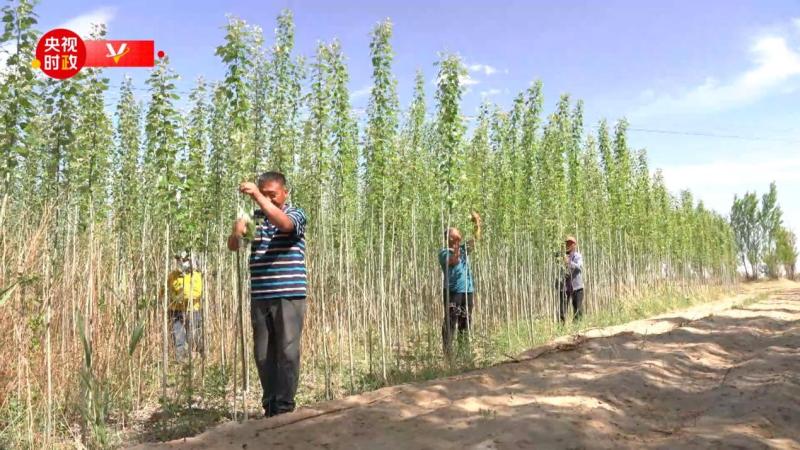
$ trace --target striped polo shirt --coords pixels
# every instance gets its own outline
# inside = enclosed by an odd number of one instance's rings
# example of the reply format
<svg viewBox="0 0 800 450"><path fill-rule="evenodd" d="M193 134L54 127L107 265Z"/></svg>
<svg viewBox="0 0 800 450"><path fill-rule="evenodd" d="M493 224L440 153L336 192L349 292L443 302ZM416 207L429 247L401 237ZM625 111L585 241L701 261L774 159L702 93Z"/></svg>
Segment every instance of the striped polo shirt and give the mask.
<svg viewBox="0 0 800 450"><path fill-rule="evenodd" d="M294 225L294 230L287 233L279 230L277 226L270 223L263 212L258 208L253 215L256 226L252 243L249 262L250 272L251 299L255 301L282 298L306 298L307 276L305 264L305 234L306 217L302 209L287 205L282 208Z"/></svg>

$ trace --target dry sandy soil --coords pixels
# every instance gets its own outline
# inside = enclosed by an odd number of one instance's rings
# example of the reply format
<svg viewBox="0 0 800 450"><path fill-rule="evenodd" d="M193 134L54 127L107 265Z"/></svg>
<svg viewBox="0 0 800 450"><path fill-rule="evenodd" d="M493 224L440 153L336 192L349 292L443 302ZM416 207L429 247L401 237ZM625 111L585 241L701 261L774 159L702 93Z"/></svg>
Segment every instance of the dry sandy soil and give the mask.
<svg viewBox="0 0 800 450"><path fill-rule="evenodd" d="M516 361L454 377L384 389L318 405L274 418L221 425L193 438L161 444L144 444L137 448L225 449L380 449L645 448L793 448L800 449L800 284L786 282L749 285L736 297L616 327L588 330L582 336L565 338L522 354ZM762 292L767 298L743 306L744 301Z"/></svg>

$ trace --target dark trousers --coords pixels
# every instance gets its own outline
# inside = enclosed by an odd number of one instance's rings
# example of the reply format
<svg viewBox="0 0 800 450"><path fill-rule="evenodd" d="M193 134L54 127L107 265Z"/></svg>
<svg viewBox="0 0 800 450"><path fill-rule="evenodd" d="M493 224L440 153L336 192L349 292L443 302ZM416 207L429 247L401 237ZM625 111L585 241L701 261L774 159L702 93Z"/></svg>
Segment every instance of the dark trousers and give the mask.
<svg viewBox="0 0 800 450"><path fill-rule="evenodd" d="M445 315L442 327L443 348L446 356L450 357L453 337L457 331L459 334L459 339L464 338L468 341L468 333L471 326L471 313L473 308L474 298L474 293L468 293L444 292Z"/></svg>
<svg viewBox="0 0 800 450"><path fill-rule="evenodd" d="M251 301L251 320L253 331L255 360L263 392L262 403L266 415L270 416L293 411L295 407L294 399L298 385L300 362L300 347L304 316L306 309L306 299L276 299Z"/></svg>
<svg viewBox="0 0 800 450"><path fill-rule="evenodd" d="M563 290L560 291L560 307L559 311L560 315L560 321L565 322L566 317L569 307L570 299L574 310L573 320L577 320L581 318L583 314L583 301L584 291L582 288L571 292L567 292Z"/></svg>
<svg viewBox="0 0 800 450"><path fill-rule="evenodd" d="M192 349L202 354L203 350L202 315L200 311L187 312L183 311L169 311L169 316L174 344L176 351L176 358L181 361L188 356L188 352Z"/></svg>

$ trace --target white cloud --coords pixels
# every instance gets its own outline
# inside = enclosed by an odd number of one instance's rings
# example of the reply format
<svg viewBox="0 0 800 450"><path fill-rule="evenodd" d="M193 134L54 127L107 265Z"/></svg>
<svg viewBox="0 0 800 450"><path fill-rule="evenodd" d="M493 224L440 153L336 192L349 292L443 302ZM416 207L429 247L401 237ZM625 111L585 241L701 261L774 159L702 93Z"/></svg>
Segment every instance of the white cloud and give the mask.
<svg viewBox="0 0 800 450"><path fill-rule="evenodd" d="M351 93L351 99L354 100L362 98L369 95L371 92L372 87L371 85L368 85L356 90Z"/></svg>
<svg viewBox="0 0 800 450"><path fill-rule="evenodd" d="M473 74L482 74L486 76L490 76L498 72L496 68L490 65L481 63L471 64L465 63L467 71L464 75L459 75L459 81L461 86L466 87L465 93L471 92L471 86L477 85L481 82L479 79L473 78ZM433 85L438 86L439 78L435 77L430 81Z"/></svg>
<svg viewBox="0 0 800 450"><path fill-rule="evenodd" d="M796 80L800 74L800 50L791 47L787 37L771 35L756 39L751 48L753 66L744 72L732 77L726 81L721 81L714 77L707 77L703 83L680 94L664 94L658 95L645 91L643 98L649 98L644 105L633 111L631 118L639 118L660 115L687 114L702 114L721 111L753 103L767 96L778 93L787 88L787 84Z"/></svg>
<svg viewBox="0 0 800 450"><path fill-rule="evenodd" d="M486 64L473 64L468 66L468 71L473 72L482 73L488 76L490 76L497 72L497 69L490 65Z"/></svg>
<svg viewBox="0 0 800 450"><path fill-rule="evenodd" d="M467 86L467 87L479 84L481 82L478 80L473 78L468 74L466 74L462 76L459 76L459 83L463 86Z"/></svg>
<svg viewBox="0 0 800 450"><path fill-rule="evenodd" d="M13 42L8 42L0 46L0 73L2 73L6 66L6 62L10 55L14 53L16 47Z"/></svg>
<svg viewBox="0 0 800 450"><path fill-rule="evenodd" d="M493 88L491 89L486 90L480 92L481 98L485 99L486 98L497 95L501 93L500 89Z"/></svg>
<svg viewBox="0 0 800 450"><path fill-rule="evenodd" d="M463 95L469 94L473 91L472 87L480 83L480 80L474 79L468 74L459 77L459 82L462 87L464 87Z"/></svg>
<svg viewBox="0 0 800 450"><path fill-rule="evenodd" d="M471 87L480 83L480 80L473 78L467 73L463 75L459 75L459 85L466 88L464 93L468 93L471 92ZM440 78L436 77L431 80L431 82L433 85L438 87L439 83L439 79Z"/></svg>
<svg viewBox="0 0 800 450"><path fill-rule="evenodd" d="M74 31L83 38L88 38L91 32L91 28L93 24L103 24L107 25L114 19L116 12L116 8L106 7L102 7L70 19L65 22L58 25L52 28L65 28ZM0 46L0 72L4 71L8 57L16 51L16 46L12 41Z"/></svg>
<svg viewBox="0 0 800 450"><path fill-rule="evenodd" d="M690 189L697 200L703 199L705 205L722 214L728 215L735 194L741 195L748 191L755 191L760 195L767 191L771 182L775 180L778 191L778 200L784 213L784 223L800 234L800 178L796 177L800 170L800 152L772 151L765 149L756 153L746 154L737 158L726 158L698 164L678 164L663 167L665 182L673 193L683 189Z"/></svg>
<svg viewBox="0 0 800 450"><path fill-rule="evenodd" d="M696 164L666 166L663 170L667 180L672 180L676 183L690 183L703 186L718 186L722 188L739 188L744 185L753 185L773 182L797 182L797 173L800 173L800 156L786 157L778 157L778 155L765 159L763 153L744 157L737 160L722 159L706 163Z"/></svg>
<svg viewBox="0 0 800 450"><path fill-rule="evenodd" d="M55 28L66 28L71 30L78 34L84 39L88 38L92 30L92 24L104 24L107 26L114 19L116 12L116 8L106 7L102 7L71 19Z"/></svg>

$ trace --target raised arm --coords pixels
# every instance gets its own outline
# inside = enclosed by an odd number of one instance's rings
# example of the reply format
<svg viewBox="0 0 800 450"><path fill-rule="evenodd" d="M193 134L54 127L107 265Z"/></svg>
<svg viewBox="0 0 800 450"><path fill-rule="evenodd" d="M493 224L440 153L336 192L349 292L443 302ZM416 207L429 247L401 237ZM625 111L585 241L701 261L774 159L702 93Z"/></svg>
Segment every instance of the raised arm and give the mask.
<svg viewBox="0 0 800 450"><path fill-rule="evenodd" d="M256 184L251 182L245 182L240 185L239 191L248 195L256 202L271 224L274 224L281 232L291 232L295 230L295 225L288 215L279 208L259 190Z"/></svg>
<svg viewBox="0 0 800 450"><path fill-rule="evenodd" d="M471 219L473 222L473 226L474 240L478 242L481 238L482 232L482 219L478 212L474 211L471 214Z"/></svg>
<svg viewBox="0 0 800 450"><path fill-rule="evenodd" d="M481 239L482 231L482 220L480 216L477 212L473 211L471 214L471 220L473 223L473 237L467 241L467 250L470 252L474 251L476 246L476 242Z"/></svg>

